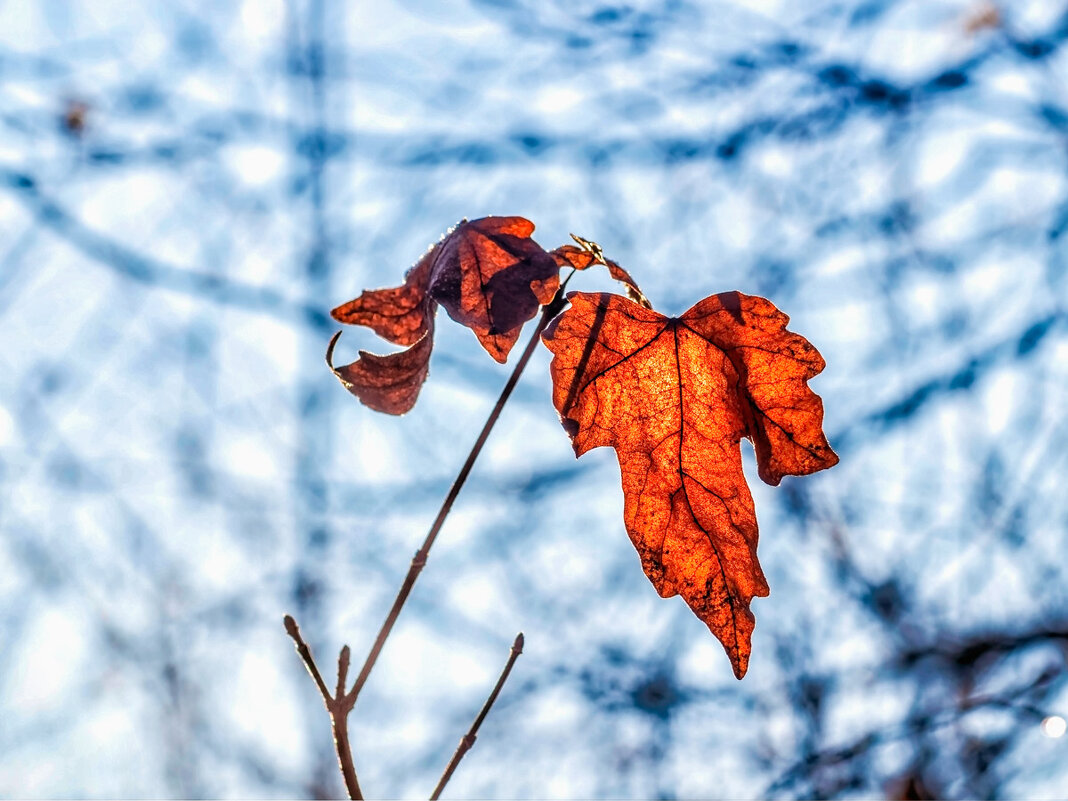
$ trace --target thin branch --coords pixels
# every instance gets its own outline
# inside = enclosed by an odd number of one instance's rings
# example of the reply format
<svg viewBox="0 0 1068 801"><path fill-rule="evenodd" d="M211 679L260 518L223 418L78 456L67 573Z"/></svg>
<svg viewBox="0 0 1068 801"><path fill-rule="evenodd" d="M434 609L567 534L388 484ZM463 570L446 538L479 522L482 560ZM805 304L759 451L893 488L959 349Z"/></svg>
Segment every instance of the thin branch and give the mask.
<svg viewBox="0 0 1068 801"><path fill-rule="evenodd" d="M441 507L422 545L413 558L403 583L350 692L344 692L350 661L349 646L344 646L339 657L336 695L331 695L293 618L287 614L284 619L285 628L320 691L331 717L339 764L351 800L363 798L356 775L348 737L347 719L421 571L425 567L430 550L441 528L500 414L537 346L542 332L565 305L564 290L575 272L574 268L562 283L552 301L545 307L533 333ZM472 729L469 740L462 741L463 751L458 753L439 785L438 793L466 750L473 744L474 734L495 699L522 647L522 633L516 639L511 657L494 691Z"/></svg>
<svg viewBox="0 0 1068 801"><path fill-rule="evenodd" d="M303 639L298 626L294 618L287 614L284 618L284 625L287 633L294 641L297 651L316 684L328 709L332 706L333 699L311 654L309 648Z"/></svg>
<svg viewBox="0 0 1068 801"><path fill-rule="evenodd" d="M339 764L350 800L360 801L364 798L357 777L349 743L347 723L348 715L352 708L351 704L345 703L340 709L331 713L336 752L338 756Z"/></svg>
<svg viewBox="0 0 1068 801"><path fill-rule="evenodd" d="M523 634L519 632L512 647L509 658L496 684L469 730L462 738L453 756L441 777L431 797L431 801L437 801L446 785L464 756L474 745L479 728L491 709L510 673L518 656L522 653L524 642Z"/></svg>
<svg viewBox="0 0 1068 801"><path fill-rule="evenodd" d="M442 505L422 545L413 558L408 573L382 626L348 697L355 701L366 682L421 570L425 567L430 550L441 528L500 414L537 346L541 334L549 323L561 310L565 302L563 296L564 290L575 270L571 270L551 303L544 307L542 315L523 353L514 368L483 428Z"/></svg>
<svg viewBox="0 0 1068 801"><path fill-rule="evenodd" d="M353 761L348 736L347 719L355 700L343 694L350 660L350 650L347 645L342 648L339 656L337 690L336 695L331 695L294 618L289 615L284 615L284 624L287 634L293 639L297 651L320 691L331 719L339 765L350 799L362 801L363 797L358 781Z"/></svg>
<svg viewBox="0 0 1068 801"><path fill-rule="evenodd" d="M338 699L344 695L350 661L350 650L348 645L344 645L339 655L337 686L335 696Z"/></svg>

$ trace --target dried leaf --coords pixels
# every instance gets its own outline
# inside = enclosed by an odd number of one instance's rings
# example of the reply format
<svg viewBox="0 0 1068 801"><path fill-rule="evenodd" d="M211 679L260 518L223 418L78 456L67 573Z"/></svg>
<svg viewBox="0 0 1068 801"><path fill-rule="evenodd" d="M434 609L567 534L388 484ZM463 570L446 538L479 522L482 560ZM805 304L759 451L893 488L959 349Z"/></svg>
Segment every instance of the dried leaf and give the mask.
<svg viewBox="0 0 1068 801"><path fill-rule="evenodd" d="M822 434L822 401L806 385L825 366L822 357L807 340L784 329L789 319L765 299L731 292L708 297L677 318L669 318L614 294L568 293L572 307L552 322L542 337L554 356L551 366L555 403L578 456L602 444L616 449L622 475L625 525L649 578L663 598L679 593L722 643L739 679L747 672L754 619L749 607L752 598L769 594L756 554L758 533L753 500L741 470L740 438L749 437L755 445L760 477L775 486L784 475L801 475L827 468L839 461Z"/></svg>
<svg viewBox="0 0 1068 801"><path fill-rule="evenodd" d="M404 351L383 356L361 351L358 361L335 369L332 364L333 340L327 356L328 364L347 389L372 409L401 415L411 409L427 376L433 344L433 320L439 302L452 318L473 330L486 351L502 364L517 340L523 324L555 295L559 282L556 260L529 237L535 225L521 217L490 217L462 222L453 228L410 269L401 287L365 291L357 298L334 309L331 315L341 323L367 326L390 342L411 347Z"/></svg>
<svg viewBox="0 0 1068 801"><path fill-rule="evenodd" d="M607 268L611 277L624 285L628 297L646 308L653 307L630 274L615 262L604 258L599 245L572 234L573 238L583 246L564 245L550 252L560 267L571 267L577 270L584 270L599 264Z"/></svg>
<svg viewBox="0 0 1068 801"><path fill-rule="evenodd" d="M427 252L406 274L404 283L401 287L364 291L359 297L332 310L331 315L340 323L370 327L379 335L393 343L408 346L415 344L427 334L429 329L428 320L433 318L434 306L427 296L433 266L440 244Z"/></svg>
<svg viewBox="0 0 1068 801"><path fill-rule="evenodd" d="M439 246L431 272L429 295L444 307L452 319L472 329L485 349L502 364L517 340L523 323L535 316L540 306L550 302L557 289L559 268L553 258L529 237L535 225L523 217L487 217L457 225Z"/></svg>
<svg viewBox="0 0 1068 801"><path fill-rule="evenodd" d="M328 347L326 360L331 369L345 387L363 403L374 410L395 415L404 414L414 406L421 388L427 377L433 344L433 317L427 317L426 330L422 337L406 350L386 355L379 355L361 350L355 362L335 368L332 362L333 350L342 332L335 334Z"/></svg>

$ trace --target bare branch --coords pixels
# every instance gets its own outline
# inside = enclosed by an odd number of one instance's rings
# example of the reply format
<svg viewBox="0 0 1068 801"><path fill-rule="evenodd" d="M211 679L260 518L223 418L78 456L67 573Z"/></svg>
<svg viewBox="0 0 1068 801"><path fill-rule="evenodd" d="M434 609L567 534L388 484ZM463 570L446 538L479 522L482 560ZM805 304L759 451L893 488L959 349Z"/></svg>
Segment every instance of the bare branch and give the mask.
<svg viewBox="0 0 1068 801"><path fill-rule="evenodd" d="M428 556L441 528L498 418L539 342L541 334L549 323L561 310L564 304L564 289L575 271L573 269L562 284L552 302L544 307L541 317L524 351L516 364L495 405L441 507L422 545L413 558L408 572L348 697L355 701L366 682L397 619L420 573L427 562Z"/></svg>
<svg viewBox="0 0 1068 801"><path fill-rule="evenodd" d="M350 747L347 728L347 719L355 700L343 695L350 659L350 649L346 644L339 653L337 688L336 694L332 696L328 689L294 618L287 614L284 618L284 624L287 634L294 640L297 650L320 691L332 722L332 727L338 760L349 798L362 801L363 797L356 773Z"/></svg>
<svg viewBox="0 0 1068 801"><path fill-rule="evenodd" d="M347 718L382 650L421 570L425 567L430 549L500 414L537 346L543 330L564 305L563 291L575 271L571 270L551 303L544 307L542 316L441 507L422 545L413 558L408 572L353 686L347 694L345 688L350 662L350 648L345 645L339 654L336 693L331 696L294 619L287 614L284 619L286 631L296 644L297 650L315 681L331 715L334 737L339 763L351 799L362 799L348 739ZM473 745L474 735L499 692L515 660L522 649L523 637L521 633L516 639L511 656L493 692L471 730L470 739L466 737L439 785L438 793L466 751Z"/></svg>
<svg viewBox="0 0 1068 801"><path fill-rule="evenodd" d="M298 626L294 618L287 614L284 618L284 625L287 633L294 641L297 651L317 686L329 711L332 707L333 699L312 656L309 648L303 639Z"/></svg>
<svg viewBox="0 0 1068 801"><path fill-rule="evenodd" d="M431 797L431 801L437 801L446 785L464 756L474 745L479 728L491 709L510 673L517 658L522 652L524 641L523 633L519 633L515 639L507 662L496 684L469 730L462 738L453 756L438 783Z"/></svg>

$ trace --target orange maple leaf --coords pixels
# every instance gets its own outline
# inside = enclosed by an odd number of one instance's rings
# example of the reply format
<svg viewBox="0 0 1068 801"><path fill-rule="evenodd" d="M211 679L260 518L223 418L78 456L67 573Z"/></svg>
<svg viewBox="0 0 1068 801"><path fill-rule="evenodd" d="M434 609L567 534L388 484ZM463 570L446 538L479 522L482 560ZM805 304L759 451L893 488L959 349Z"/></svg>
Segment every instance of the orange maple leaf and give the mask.
<svg viewBox="0 0 1068 801"><path fill-rule="evenodd" d="M803 475L833 466L838 460L822 433L823 402L806 384L826 366L820 354L805 338L785 330L789 318L766 299L730 292L708 297L677 318L668 318L618 295L569 292L571 308L555 319L542 335L554 357L551 364L555 403L578 456L597 446L613 446L621 467L625 524L646 573L662 598L680 594L723 644L738 679L747 672L754 620L749 608L752 598L770 592L756 555L758 529L752 497L743 475L739 442L743 436L753 440L761 479L776 486L784 475Z"/></svg>
<svg viewBox="0 0 1068 801"><path fill-rule="evenodd" d="M335 368L331 362L337 335L327 351L327 363L348 390L371 408L392 414L402 414L411 409L428 374L432 347L434 314L439 303L454 320L472 329L487 352L502 364L519 337L521 326L535 315L540 305L549 303L559 287L559 267L555 259L530 238L535 225L522 217L489 217L458 223L407 274L403 286L363 292L359 297L334 309L331 314L339 322L366 326L393 343L409 346L408 350L383 356L361 351L356 362Z"/></svg>

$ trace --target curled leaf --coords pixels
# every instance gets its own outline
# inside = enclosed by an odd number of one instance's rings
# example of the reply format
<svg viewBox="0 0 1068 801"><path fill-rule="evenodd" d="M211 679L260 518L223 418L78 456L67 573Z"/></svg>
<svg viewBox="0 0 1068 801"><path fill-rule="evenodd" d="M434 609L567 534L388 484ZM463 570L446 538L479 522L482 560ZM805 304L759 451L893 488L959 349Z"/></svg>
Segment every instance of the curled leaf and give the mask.
<svg viewBox="0 0 1068 801"><path fill-rule="evenodd" d="M556 408L579 456L598 445L615 448L622 473L625 525L650 580L662 597L680 594L723 644L738 679L747 672L754 620L749 608L753 596L767 596L769 588L756 556L758 532L753 500L741 470L740 438L748 437L754 441L761 479L775 486L785 474L800 475L831 467L838 461L822 432L822 401L806 385L825 366L822 357L807 340L784 329L789 319L766 299L729 292L704 299L678 318L669 318L615 294L568 293L572 307L553 321L542 336L554 356L551 366Z"/></svg>
<svg viewBox="0 0 1068 801"><path fill-rule="evenodd" d="M582 246L564 245L550 252L560 267L571 267L577 270L584 270L598 264L605 266L612 278L623 284L628 297L646 308L652 308L651 304L630 274L615 262L604 257L600 245L573 234L571 236Z"/></svg>
<svg viewBox="0 0 1068 801"><path fill-rule="evenodd" d="M487 352L502 364L517 340L522 324L535 316L540 305L548 304L557 290L559 268L552 256L530 238L535 225L523 217L488 217L458 224L437 247L429 282L429 295L444 307L452 319L472 329Z"/></svg>
<svg viewBox="0 0 1068 801"><path fill-rule="evenodd" d="M332 310L331 315L341 323L367 326L392 343L409 346L406 351L382 356L362 351L356 362L335 368L331 361L336 338L331 343L327 361L345 387L371 408L392 414L403 414L411 409L428 374L433 342L433 321L438 304L444 306L451 318L472 329L485 349L502 364L516 342L523 324L536 314L540 305L550 302L559 285L557 261L530 238L535 225L521 217L489 217L458 223L410 269L400 287L364 291L359 297Z"/></svg>
<svg viewBox="0 0 1068 801"><path fill-rule="evenodd" d="M344 386L364 404L377 411L395 415L404 414L414 406L421 388L428 375L430 357L433 345L433 318L428 319L426 333L409 348L392 354L380 355L361 350L358 359L350 364L335 368L332 361L333 353L337 341L341 335L340 330L331 340L326 355L326 360L331 369Z"/></svg>

